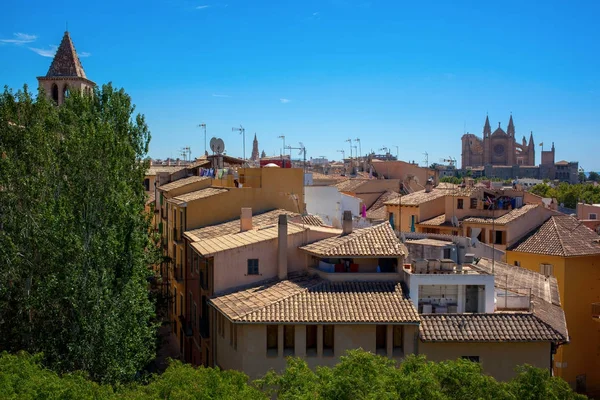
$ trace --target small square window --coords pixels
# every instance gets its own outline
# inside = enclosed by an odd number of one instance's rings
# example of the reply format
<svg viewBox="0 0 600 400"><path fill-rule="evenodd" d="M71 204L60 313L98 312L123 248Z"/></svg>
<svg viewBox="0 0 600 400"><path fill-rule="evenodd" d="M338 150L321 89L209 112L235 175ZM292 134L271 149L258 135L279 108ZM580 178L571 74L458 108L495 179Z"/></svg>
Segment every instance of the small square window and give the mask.
<svg viewBox="0 0 600 400"><path fill-rule="evenodd" d="M595 213L589 213L589 217L588 219L592 220L596 220L597 218L597 214Z"/></svg>
<svg viewBox="0 0 600 400"><path fill-rule="evenodd" d="M470 208L473 209L477 209L477 206L478 202L477 198L471 198L470 201Z"/></svg>
<svg viewBox="0 0 600 400"><path fill-rule="evenodd" d="M247 262L247 274L250 275L258 275L259 273L259 264L258 266L259 260L257 259L248 259Z"/></svg>
<svg viewBox="0 0 600 400"><path fill-rule="evenodd" d="M464 207L464 200L462 199L458 199L457 202L457 209L463 209Z"/></svg>

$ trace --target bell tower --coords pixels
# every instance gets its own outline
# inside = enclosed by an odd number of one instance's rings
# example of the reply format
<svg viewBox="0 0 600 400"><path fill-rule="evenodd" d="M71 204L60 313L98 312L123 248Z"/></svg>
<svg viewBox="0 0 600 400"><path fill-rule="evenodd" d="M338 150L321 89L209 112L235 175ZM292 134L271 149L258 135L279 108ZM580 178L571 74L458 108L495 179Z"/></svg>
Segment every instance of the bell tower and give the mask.
<svg viewBox="0 0 600 400"><path fill-rule="evenodd" d="M95 83L87 78L76 51L68 31L66 31L55 55L47 74L38 78L39 86L44 88L48 98L52 100L58 105L62 105L68 96L70 91L77 90L88 94L92 94Z"/></svg>

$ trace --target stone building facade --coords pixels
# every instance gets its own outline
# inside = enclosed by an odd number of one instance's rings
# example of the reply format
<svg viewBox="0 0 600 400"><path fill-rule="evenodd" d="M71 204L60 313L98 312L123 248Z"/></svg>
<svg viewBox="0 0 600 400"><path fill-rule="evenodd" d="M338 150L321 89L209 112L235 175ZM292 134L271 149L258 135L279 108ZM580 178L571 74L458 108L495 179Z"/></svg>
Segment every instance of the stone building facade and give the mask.
<svg viewBox="0 0 600 400"><path fill-rule="evenodd" d="M76 90L91 94L96 84L87 78L72 41L68 30L64 35L50 67L46 75L37 78L40 86L44 89L47 97L52 100L58 105L63 104L70 91Z"/></svg>

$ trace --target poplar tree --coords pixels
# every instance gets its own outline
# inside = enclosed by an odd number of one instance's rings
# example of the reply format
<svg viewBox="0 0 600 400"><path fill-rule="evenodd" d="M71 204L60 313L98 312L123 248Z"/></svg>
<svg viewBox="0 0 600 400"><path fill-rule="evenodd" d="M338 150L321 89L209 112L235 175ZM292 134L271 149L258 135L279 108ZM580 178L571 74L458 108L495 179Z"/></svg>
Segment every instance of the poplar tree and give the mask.
<svg viewBox="0 0 600 400"><path fill-rule="evenodd" d="M96 89L93 96L72 92L64 105L57 107L41 91L35 98L26 88L15 93L6 87L0 97L0 349L11 351L25 350L32 353L43 353L44 364L58 372L82 370L99 382L131 381L154 356L156 327L153 322L154 306L148 295L147 282L154 253L149 238L149 217L144 213L145 193L142 183L147 165L141 161L147 153L150 134L143 115L133 115L134 107L128 94L109 85Z"/></svg>

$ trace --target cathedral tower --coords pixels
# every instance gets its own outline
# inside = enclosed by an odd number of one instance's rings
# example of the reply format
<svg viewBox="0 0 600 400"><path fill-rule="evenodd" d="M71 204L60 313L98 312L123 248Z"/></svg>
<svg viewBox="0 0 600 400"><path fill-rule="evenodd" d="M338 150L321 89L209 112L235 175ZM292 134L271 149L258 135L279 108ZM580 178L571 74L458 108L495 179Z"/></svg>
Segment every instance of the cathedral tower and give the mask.
<svg viewBox="0 0 600 400"><path fill-rule="evenodd" d="M254 137L253 144L253 148L251 156L251 160L256 161L260 160L259 159L259 155L258 142L256 134L256 132Z"/></svg>
<svg viewBox="0 0 600 400"><path fill-rule="evenodd" d="M37 78L40 86L44 88L47 96L59 105L63 104L66 98L71 90L78 90L87 93L92 93L95 83L87 78L76 51L68 31L64 35L46 76Z"/></svg>

